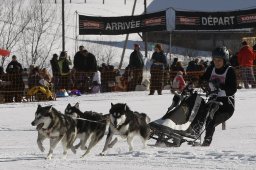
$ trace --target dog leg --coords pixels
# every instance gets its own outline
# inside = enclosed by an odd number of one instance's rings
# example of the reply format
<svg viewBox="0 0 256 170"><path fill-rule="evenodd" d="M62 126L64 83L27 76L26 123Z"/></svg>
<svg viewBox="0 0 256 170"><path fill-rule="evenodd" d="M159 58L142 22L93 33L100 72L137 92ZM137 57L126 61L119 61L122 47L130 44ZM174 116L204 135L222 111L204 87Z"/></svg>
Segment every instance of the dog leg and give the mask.
<svg viewBox="0 0 256 170"><path fill-rule="evenodd" d="M108 148L112 148L117 142L118 140L117 136L113 141L112 140L108 146Z"/></svg>
<svg viewBox="0 0 256 170"><path fill-rule="evenodd" d="M90 135L85 133L82 137L82 138L80 142L80 149L82 150L86 150L87 149L86 144L87 141L90 136Z"/></svg>
<svg viewBox="0 0 256 170"><path fill-rule="evenodd" d="M96 145L98 141L96 137L96 134L94 134L91 136L91 140L88 147L86 151L82 156L81 158L82 158L89 153L92 148Z"/></svg>
<svg viewBox="0 0 256 170"><path fill-rule="evenodd" d="M66 159L67 155L67 143L65 142L61 143L63 144L63 154L62 159Z"/></svg>
<svg viewBox="0 0 256 170"><path fill-rule="evenodd" d="M76 139L76 131L74 134L73 132L69 138L71 140L66 140L68 141L67 145L67 149L71 149L71 151L75 154L76 154L76 150L74 146L73 145Z"/></svg>
<svg viewBox="0 0 256 170"><path fill-rule="evenodd" d="M42 135L38 132L38 136L37 141L38 146L42 153L43 152L45 151L45 147L44 149L42 142L46 139L46 137Z"/></svg>
<svg viewBox="0 0 256 170"><path fill-rule="evenodd" d="M108 150L108 146L110 142L111 141L114 134L114 132L113 134L110 128L109 131L109 132L107 136L105 144L103 150L100 154L100 155L104 156L106 153L107 148Z"/></svg>
<svg viewBox="0 0 256 170"><path fill-rule="evenodd" d="M52 157L53 150L57 145L63 137L62 135L61 137L53 139L51 137L50 142L50 147L49 152L47 156L47 159L51 159Z"/></svg>
<svg viewBox="0 0 256 170"><path fill-rule="evenodd" d="M81 146L81 139L80 142L76 145L74 146L76 150L77 149Z"/></svg>
<svg viewBox="0 0 256 170"><path fill-rule="evenodd" d="M141 140L143 145L143 149L146 149L147 147L147 142L148 140L141 136Z"/></svg>
<svg viewBox="0 0 256 170"><path fill-rule="evenodd" d="M134 135L128 135L127 140L127 142L129 146L129 150L130 152L133 151L132 142Z"/></svg>

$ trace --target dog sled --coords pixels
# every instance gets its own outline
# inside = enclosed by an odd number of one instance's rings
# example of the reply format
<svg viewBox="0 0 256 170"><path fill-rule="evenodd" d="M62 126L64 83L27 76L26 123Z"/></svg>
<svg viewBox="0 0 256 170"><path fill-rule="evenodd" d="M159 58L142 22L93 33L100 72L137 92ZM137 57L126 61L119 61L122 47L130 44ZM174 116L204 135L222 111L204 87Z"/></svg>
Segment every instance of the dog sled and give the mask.
<svg viewBox="0 0 256 170"><path fill-rule="evenodd" d="M216 101L216 96L212 93L200 93L192 88L190 89L191 85L187 85L181 94L175 93L173 98L172 105L168 109L166 113L163 117L159 119L149 123L151 131L150 139L156 139L156 145L163 144L168 147L179 147L182 143L186 142L190 145L196 146L201 144L201 136L205 129L206 120L209 116L213 116L216 111L221 103Z"/></svg>

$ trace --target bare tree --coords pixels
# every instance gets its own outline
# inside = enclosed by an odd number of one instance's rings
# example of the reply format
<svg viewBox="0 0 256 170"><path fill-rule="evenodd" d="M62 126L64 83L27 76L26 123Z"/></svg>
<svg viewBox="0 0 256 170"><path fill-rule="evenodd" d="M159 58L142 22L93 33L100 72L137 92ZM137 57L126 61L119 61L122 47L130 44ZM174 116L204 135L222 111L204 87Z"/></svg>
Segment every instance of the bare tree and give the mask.
<svg viewBox="0 0 256 170"><path fill-rule="evenodd" d="M113 46L107 46L102 44L86 42L84 45L88 51L94 54L96 58L98 65L101 65L103 63L109 64L113 64L113 60L116 56L115 57L116 51ZM99 41L101 40L96 40Z"/></svg>
<svg viewBox="0 0 256 170"><path fill-rule="evenodd" d="M0 9L1 13L0 14L0 47L12 51L16 45L20 42L22 35L25 31L26 27L30 21L30 17L23 7L22 8L24 1L22 0L2 0L1 2ZM1 66L3 66L6 58L2 57L1 60Z"/></svg>
<svg viewBox="0 0 256 170"><path fill-rule="evenodd" d="M28 66L32 64L42 67L50 64L46 62L50 53L54 48L57 42L60 37L59 32L60 24L56 25L55 21L57 16L56 11L57 6L50 3L41 3L37 1L32 3L31 4L28 11L29 15L30 13L31 18L30 22L25 31L22 38L22 42L20 45L20 51L22 54L27 65Z"/></svg>

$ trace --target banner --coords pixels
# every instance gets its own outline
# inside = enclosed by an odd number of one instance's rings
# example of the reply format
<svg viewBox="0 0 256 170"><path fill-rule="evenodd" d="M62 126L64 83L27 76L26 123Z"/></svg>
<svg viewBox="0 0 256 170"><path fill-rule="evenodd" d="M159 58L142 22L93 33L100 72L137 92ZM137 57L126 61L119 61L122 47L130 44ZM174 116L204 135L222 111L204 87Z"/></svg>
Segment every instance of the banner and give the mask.
<svg viewBox="0 0 256 170"><path fill-rule="evenodd" d="M176 11L176 25L175 29L178 30L219 30L232 29L251 28L255 28L256 26L256 9L251 9L249 10L234 11L228 12L192 12L180 11Z"/></svg>
<svg viewBox="0 0 256 170"><path fill-rule="evenodd" d="M135 16L110 17L93 17L89 16L79 15L79 35L94 34L116 35L119 34L136 33L140 32L159 31L166 30L166 14L165 10L160 12Z"/></svg>
<svg viewBox="0 0 256 170"><path fill-rule="evenodd" d="M3 56L9 56L11 52L7 50L3 49L0 49L0 55Z"/></svg>

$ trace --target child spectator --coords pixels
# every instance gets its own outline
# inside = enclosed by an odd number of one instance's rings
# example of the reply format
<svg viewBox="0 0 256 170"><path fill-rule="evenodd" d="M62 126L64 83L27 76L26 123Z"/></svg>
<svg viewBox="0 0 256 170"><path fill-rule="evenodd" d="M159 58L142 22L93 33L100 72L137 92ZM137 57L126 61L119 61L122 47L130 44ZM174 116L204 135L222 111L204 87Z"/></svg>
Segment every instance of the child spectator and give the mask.
<svg viewBox="0 0 256 170"><path fill-rule="evenodd" d="M185 81L183 77L183 73L182 71L178 71L174 79L173 78L172 88L171 86L171 91L177 91L178 93L182 92L185 86Z"/></svg>

